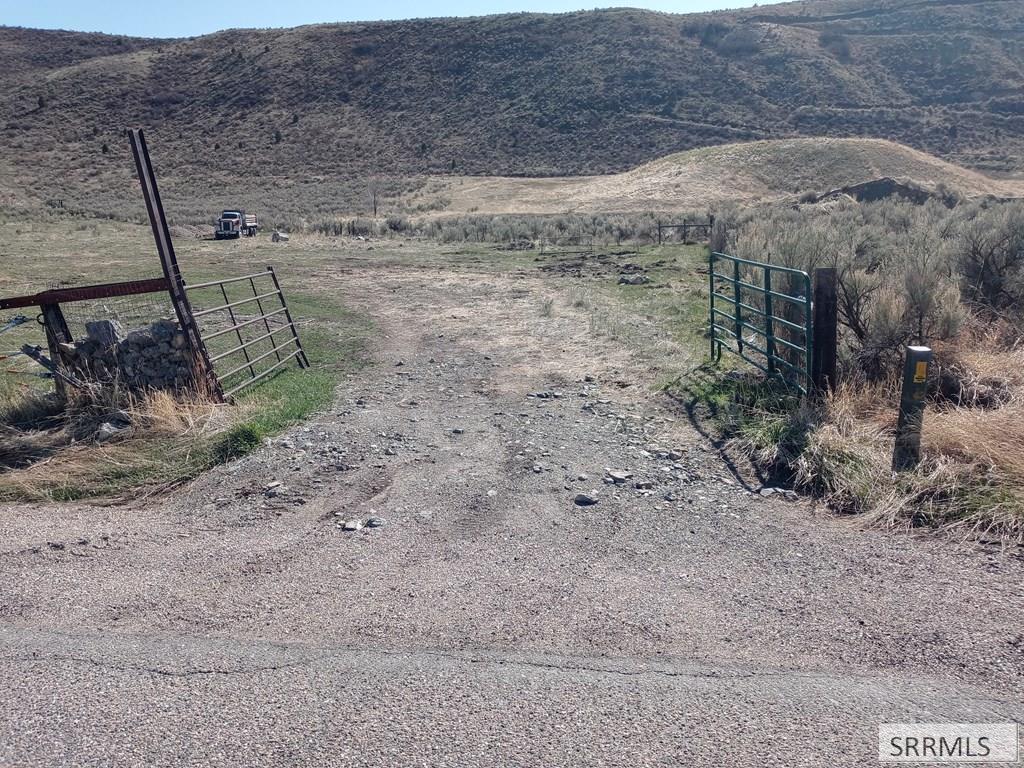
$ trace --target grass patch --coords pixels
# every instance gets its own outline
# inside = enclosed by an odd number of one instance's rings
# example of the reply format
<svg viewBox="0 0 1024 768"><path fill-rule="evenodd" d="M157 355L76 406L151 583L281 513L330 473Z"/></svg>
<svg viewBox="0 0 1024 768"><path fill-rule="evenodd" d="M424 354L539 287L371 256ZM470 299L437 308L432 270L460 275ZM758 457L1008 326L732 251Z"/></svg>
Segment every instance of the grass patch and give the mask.
<svg viewBox="0 0 1024 768"><path fill-rule="evenodd" d="M645 246L639 252L620 257L615 264L622 266L627 263L647 276L649 282L639 285L619 284L619 271L615 269L596 280L572 287L566 294L567 305L588 313L591 333L614 339L629 347L666 381L678 377L681 371L691 369L703 343L703 330L706 325L706 298L700 289L705 279L700 271L706 260L706 248L698 245Z"/></svg>

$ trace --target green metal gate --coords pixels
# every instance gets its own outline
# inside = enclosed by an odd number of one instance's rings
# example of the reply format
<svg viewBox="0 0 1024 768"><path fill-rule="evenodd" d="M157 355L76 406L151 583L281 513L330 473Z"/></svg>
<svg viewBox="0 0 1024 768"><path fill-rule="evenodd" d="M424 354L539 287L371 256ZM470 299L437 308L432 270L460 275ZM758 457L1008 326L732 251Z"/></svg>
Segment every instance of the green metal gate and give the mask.
<svg viewBox="0 0 1024 768"><path fill-rule="evenodd" d="M723 348L732 351L769 376L785 380L807 395L811 388L812 346L812 316L811 281L808 273L800 270L713 252L709 264L711 356L713 360L719 360Z"/></svg>

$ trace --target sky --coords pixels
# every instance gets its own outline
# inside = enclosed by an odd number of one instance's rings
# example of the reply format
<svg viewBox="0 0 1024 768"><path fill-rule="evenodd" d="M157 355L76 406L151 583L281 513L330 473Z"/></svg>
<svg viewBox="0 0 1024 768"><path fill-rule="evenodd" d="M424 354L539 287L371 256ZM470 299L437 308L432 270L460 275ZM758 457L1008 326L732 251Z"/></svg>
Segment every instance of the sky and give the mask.
<svg viewBox="0 0 1024 768"><path fill-rule="evenodd" d="M0 0L0 25L90 31L150 37L180 37L204 34L227 28L244 27L291 27L305 24L446 16L466 16L523 11L562 12L592 9L593 5L585 6L578 0L337 0L188 0L161 3L145 0ZM683 13L753 6L752 0L614 0L610 5L639 7L668 12Z"/></svg>

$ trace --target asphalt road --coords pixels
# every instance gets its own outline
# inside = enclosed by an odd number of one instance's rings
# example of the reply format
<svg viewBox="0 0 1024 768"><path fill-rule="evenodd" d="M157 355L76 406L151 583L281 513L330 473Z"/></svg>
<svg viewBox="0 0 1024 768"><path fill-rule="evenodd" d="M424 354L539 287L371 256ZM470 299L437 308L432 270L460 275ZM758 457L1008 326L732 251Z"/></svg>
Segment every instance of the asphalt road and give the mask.
<svg viewBox="0 0 1024 768"><path fill-rule="evenodd" d="M383 334L374 365L346 382L332 411L166 498L120 507L73 505L0 507L0 766L656 766L874 765L878 724L895 721L1024 721L1024 565L1018 553L923 536L860 529L808 505L757 496L745 472L734 473L683 410L652 392L646 365L623 343L596 337L564 301L552 317L536 311L553 284L526 278L429 274L396 268L383 275L347 274L338 289L376 315ZM373 516L386 525L346 533L341 523ZM608 469L632 476L620 484L602 482ZM575 506L577 493L593 495L597 505Z"/></svg>

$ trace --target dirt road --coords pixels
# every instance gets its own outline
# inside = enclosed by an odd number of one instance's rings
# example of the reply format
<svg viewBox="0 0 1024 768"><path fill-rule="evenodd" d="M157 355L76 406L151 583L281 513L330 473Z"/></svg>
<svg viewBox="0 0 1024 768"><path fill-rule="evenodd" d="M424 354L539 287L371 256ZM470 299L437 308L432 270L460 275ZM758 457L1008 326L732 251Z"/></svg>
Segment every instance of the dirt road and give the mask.
<svg viewBox="0 0 1024 768"><path fill-rule="evenodd" d="M412 766L870 765L876 762L879 722L1024 721L1024 563L1018 555L921 537L860 530L799 503L761 497L743 486L679 407L651 392L649 373L632 348L596 337L553 280L395 268L355 268L329 288L374 316L382 333L373 364L344 383L334 408L241 461L220 468L168 498L129 507L73 506L0 508L0 765L21 766ZM385 525L345 532L343 522L372 516ZM578 493L598 502L578 507ZM624 482L603 482L610 470Z"/></svg>

